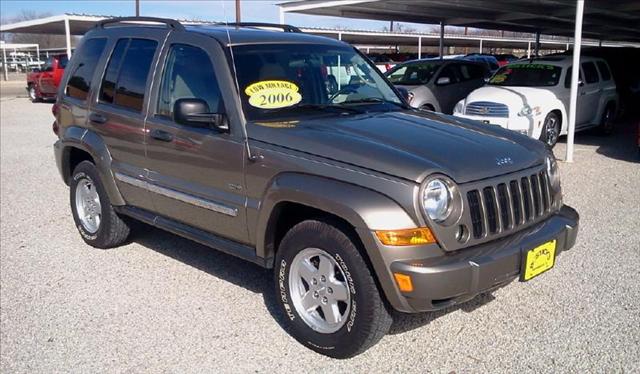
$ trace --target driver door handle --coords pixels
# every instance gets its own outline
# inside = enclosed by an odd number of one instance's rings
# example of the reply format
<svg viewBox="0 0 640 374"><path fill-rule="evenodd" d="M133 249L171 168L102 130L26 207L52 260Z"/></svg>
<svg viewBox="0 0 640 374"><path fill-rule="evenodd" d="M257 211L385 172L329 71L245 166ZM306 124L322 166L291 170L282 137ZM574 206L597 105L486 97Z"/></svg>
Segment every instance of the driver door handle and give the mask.
<svg viewBox="0 0 640 374"><path fill-rule="evenodd" d="M154 129L150 131L150 136L155 139L160 141L169 142L173 141L173 135L169 132L162 130L158 129Z"/></svg>

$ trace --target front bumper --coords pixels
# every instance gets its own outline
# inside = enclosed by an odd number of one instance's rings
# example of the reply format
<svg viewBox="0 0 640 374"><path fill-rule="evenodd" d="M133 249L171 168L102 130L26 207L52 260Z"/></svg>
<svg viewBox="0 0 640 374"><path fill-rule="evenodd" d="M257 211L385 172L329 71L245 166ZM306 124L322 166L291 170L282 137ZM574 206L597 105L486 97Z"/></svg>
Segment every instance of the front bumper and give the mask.
<svg viewBox="0 0 640 374"><path fill-rule="evenodd" d="M578 230L579 215L573 208L565 205L559 212L538 224L504 238L452 253L444 253L440 256L421 259L405 259L392 262L389 267L391 273L402 273L411 277L414 288L412 292L401 292L395 288L402 302L404 311L417 312L441 309L470 299L481 293L501 286L517 278L520 274L523 253L553 239L557 240L556 256L572 247L575 243Z"/></svg>

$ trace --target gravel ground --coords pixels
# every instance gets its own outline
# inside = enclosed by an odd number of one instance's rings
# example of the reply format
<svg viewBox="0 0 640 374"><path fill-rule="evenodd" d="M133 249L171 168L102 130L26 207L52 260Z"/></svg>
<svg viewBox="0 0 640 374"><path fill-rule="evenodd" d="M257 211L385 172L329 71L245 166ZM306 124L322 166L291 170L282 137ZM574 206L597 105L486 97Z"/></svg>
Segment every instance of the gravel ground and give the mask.
<svg viewBox="0 0 640 374"><path fill-rule="evenodd" d="M397 317L391 333L362 356L342 361L328 359L302 347L283 330L274 311L269 271L142 224L137 227L129 245L110 250L96 250L84 244L73 225L68 203L68 190L59 177L53 161L50 104L31 104L25 98L1 99L1 134L0 368L1 373L68 372L323 372L327 371L346 372L640 372L640 169L630 127L611 138L578 134L574 164L560 164L566 201L582 214L578 245L558 258L555 269L529 283L516 283L444 312ZM563 154L564 144L557 145L558 156Z"/></svg>

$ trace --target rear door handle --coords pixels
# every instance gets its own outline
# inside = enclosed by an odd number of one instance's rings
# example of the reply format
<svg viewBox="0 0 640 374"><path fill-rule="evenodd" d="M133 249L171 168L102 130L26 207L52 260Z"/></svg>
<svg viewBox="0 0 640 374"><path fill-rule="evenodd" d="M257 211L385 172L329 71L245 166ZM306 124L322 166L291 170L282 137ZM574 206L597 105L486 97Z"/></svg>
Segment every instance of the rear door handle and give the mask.
<svg viewBox="0 0 640 374"><path fill-rule="evenodd" d="M157 129L153 129L150 133L150 136L155 139L160 141L169 142L173 141L173 135L170 133L166 131Z"/></svg>
<svg viewBox="0 0 640 374"><path fill-rule="evenodd" d="M92 123L99 124L103 124L107 122L107 118L104 116L100 114L96 113L91 113L89 117L89 119Z"/></svg>

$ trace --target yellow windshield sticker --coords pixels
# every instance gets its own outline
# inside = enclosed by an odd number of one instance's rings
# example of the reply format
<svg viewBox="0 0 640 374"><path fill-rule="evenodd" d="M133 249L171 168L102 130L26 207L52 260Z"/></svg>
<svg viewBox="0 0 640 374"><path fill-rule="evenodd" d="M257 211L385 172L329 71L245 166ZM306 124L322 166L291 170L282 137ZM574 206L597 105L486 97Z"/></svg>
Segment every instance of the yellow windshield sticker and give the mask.
<svg viewBox="0 0 640 374"><path fill-rule="evenodd" d="M282 80L269 80L256 82L246 87L245 94L249 96L249 104L254 107L262 109L275 109L293 106L301 101L302 97L299 92L299 87L295 84L291 82Z"/></svg>

